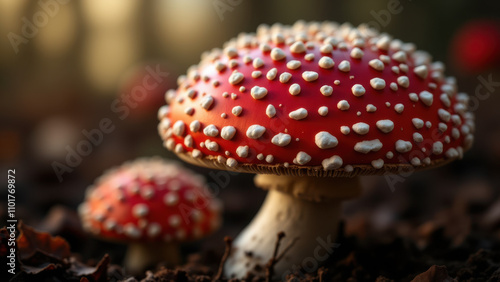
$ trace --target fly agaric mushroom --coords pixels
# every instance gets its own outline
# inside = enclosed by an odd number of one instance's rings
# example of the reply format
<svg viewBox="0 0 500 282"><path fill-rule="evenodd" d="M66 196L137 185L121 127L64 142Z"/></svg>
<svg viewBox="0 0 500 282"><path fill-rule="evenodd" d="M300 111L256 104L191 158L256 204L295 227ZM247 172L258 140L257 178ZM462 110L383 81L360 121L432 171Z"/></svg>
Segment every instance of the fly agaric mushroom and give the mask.
<svg viewBox="0 0 500 282"><path fill-rule="evenodd" d="M480 73L485 71L492 67L497 66L500 61L500 55L498 51L500 48L500 20L476 19L467 22L461 27L457 31L450 43L450 49L451 59L458 69L467 74Z"/></svg>
<svg viewBox="0 0 500 282"><path fill-rule="evenodd" d="M311 255L318 245L317 238L331 242L336 233L341 201L360 194L360 186L357 176L404 172L439 166L461 157L472 144L474 127L473 115L467 111L468 95L457 92L456 79L444 76L444 65L439 62L432 63L430 55L416 49L414 44L400 41L363 25L355 28L348 24L306 22L300 21L292 26L274 25L261 25L255 34L242 34L225 44L223 50L217 49L203 55L200 64L189 69L187 76L179 77L177 90L170 90L165 94L168 105L161 107L159 131L165 146L185 161L205 167L243 172L256 173L255 185L270 190L263 206L249 226L234 241L234 251L225 266L226 275L241 277L254 270L256 264L264 265L272 255L275 234L281 231L287 233L283 245L295 240L295 244L275 266L275 274L282 275ZM250 250L253 256L245 255Z"/></svg>
<svg viewBox="0 0 500 282"><path fill-rule="evenodd" d="M95 186L89 188L86 197L86 201L78 208L85 229L96 236L106 240L130 243L125 259L125 265L127 270L132 273L139 273L152 264L162 261L170 263L179 263L180 259L177 243L197 239L207 235L219 227L221 221L220 212L220 202L206 194L205 183L203 178L173 163L169 163L158 158L149 158L127 163L117 168L112 169L99 178Z"/></svg>

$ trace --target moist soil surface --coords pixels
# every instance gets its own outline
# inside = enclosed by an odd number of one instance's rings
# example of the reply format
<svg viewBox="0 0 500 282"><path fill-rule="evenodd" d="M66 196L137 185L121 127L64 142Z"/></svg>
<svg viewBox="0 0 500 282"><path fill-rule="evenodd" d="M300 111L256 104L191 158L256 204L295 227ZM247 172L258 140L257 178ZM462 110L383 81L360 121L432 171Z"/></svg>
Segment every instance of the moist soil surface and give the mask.
<svg viewBox="0 0 500 282"><path fill-rule="evenodd" d="M304 264L294 269L295 273L289 275L286 281L500 281L500 201L498 197L497 176L488 181L480 175L469 173L460 174L461 166L420 173L412 176L398 178L382 177L370 177L363 179L364 191L362 197L345 202L335 249L330 258L321 265ZM133 275L127 273L122 264L126 246L92 238L83 231L74 207L66 206L52 206L38 212L44 216L32 217L25 213L24 223L19 225L18 248L16 262L16 275L0 279L4 281L99 281L241 281L220 275L224 253L240 230L250 221L262 202L265 192L255 188L250 175L238 175L236 183L247 183L238 187L229 187L219 194L225 204L225 222L221 229L204 240L182 245L183 265L171 265L161 262L140 273ZM269 264L260 266L261 276L247 276L243 281L265 281L272 272L272 257ZM8 232L3 228L0 241L1 264L6 265Z"/></svg>

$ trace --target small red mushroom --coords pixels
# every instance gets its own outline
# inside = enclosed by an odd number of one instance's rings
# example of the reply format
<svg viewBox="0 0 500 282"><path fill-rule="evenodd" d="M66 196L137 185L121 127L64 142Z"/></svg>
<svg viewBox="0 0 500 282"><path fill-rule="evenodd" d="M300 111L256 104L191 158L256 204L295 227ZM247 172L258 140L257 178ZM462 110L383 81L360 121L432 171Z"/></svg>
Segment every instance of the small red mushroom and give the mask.
<svg viewBox="0 0 500 282"><path fill-rule="evenodd" d="M119 114L121 119L126 118L129 114L134 118L130 120L140 121L147 119L155 119L154 111L158 109L164 102L164 93L175 84L175 77L171 75L172 69L168 64L162 63L145 63L143 62L128 69L123 75L119 84L119 104L112 104L113 109Z"/></svg>
<svg viewBox="0 0 500 282"><path fill-rule="evenodd" d="M496 66L500 63L500 35L500 20L477 19L468 22L458 29L451 42L450 46L453 62L463 73L477 73L488 70L490 68Z"/></svg>
<svg viewBox="0 0 500 282"><path fill-rule="evenodd" d="M360 194L359 175L397 173L439 166L461 157L472 144L474 127L473 114L467 111L468 95L458 92L454 77L444 77L444 64L433 61L428 53L416 50L415 44L400 41L363 25L356 28L348 24L306 22L300 21L292 26L276 25L259 27L256 34L242 34L225 44L223 50L217 49L205 54L199 65L189 68L187 76L180 77L178 89L166 92L167 106L161 107L159 131L165 146L184 160L200 166L258 174L255 179L256 186L269 190L267 198L256 217L234 242L234 251L224 267L228 276L243 277L258 264L263 265L272 255L275 235L282 231L286 233L285 244L296 240L294 245L275 266L275 273L281 275L313 254L319 240L334 240L342 201ZM244 251L252 251L253 257L246 256Z"/></svg>
<svg viewBox="0 0 500 282"><path fill-rule="evenodd" d="M128 242L129 245L125 260L126 269L132 273L139 273L149 266L160 261L165 261L169 263L180 263L177 243L187 241L199 239L209 234L218 228L221 222L221 207L220 202L209 194L203 178L173 163L169 163L158 158L140 159L110 170L98 179L96 184L88 189L85 202L78 208L84 228L97 237L111 241Z"/></svg>

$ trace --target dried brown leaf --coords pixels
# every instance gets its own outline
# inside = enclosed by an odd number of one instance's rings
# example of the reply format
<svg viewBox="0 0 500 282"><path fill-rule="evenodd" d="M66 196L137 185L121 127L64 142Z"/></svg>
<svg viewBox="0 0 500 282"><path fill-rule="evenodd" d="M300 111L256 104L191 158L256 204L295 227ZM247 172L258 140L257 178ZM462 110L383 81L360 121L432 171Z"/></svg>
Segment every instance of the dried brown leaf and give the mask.
<svg viewBox="0 0 500 282"><path fill-rule="evenodd" d="M64 259L70 257L70 248L66 240L59 236L53 237L48 233L43 232L39 232L21 222L18 226L20 234L17 240L18 252L20 260L26 260L33 256L38 252L44 253L51 257L62 261Z"/></svg>
<svg viewBox="0 0 500 282"><path fill-rule="evenodd" d="M84 264L74 259L71 260L71 266L68 270L72 275L90 280L91 281L106 281L107 277L107 269L109 265L110 261L110 257L106 254L99 262L95 267L91 267Z"/></svg>

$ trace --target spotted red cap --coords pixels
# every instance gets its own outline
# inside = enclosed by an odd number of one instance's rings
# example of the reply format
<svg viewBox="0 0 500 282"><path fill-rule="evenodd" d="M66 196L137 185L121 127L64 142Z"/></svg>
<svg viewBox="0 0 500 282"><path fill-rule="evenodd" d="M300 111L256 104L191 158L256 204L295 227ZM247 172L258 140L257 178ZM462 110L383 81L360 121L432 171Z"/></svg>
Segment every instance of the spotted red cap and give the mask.
<svg viewBox="0 0 500 282"><path fill-rule="evenodd" d="M417 50L414 44L400 41L362 25L355 29L349 24L298 22L292 26L275 25L271 26L261 25L255 34L243 34L226 43L223 50L217 49L203 55L200 64L190 68L187 75L178 79L179 88L166 93L167 105L159 109L159 131L165 146L187 161L204 166L246 172L325 176L351 176L359 174L379 174L435 166L460 157L472 145L474 126L473 115L467 111L468 95L457 92L456 79L444 76L444 65L440 62L432 62L429 54Z"/></svg>
<svg viewBox="0 0 500 282"><path fill-rule="evenodd" d="M158 158L140 159L111 170L99 178L95 186L89 188L85 202L78 208L85 229L102 238L115 241L136 241L140 242L155 241L186 241L203 237L218 228L221 222L220 212L221 208L220 202L208 195L204 179L200 176L195 174L172 163L168 163Z"/></svg>

